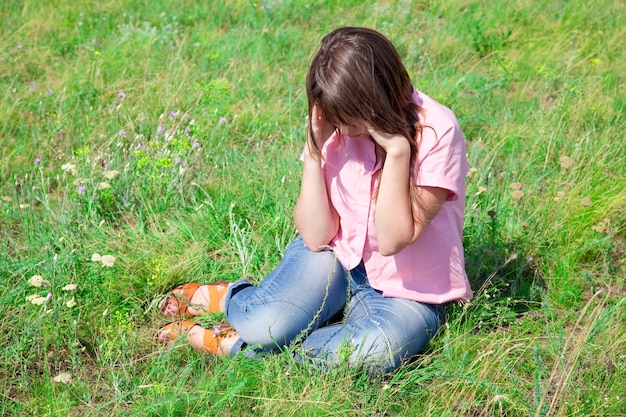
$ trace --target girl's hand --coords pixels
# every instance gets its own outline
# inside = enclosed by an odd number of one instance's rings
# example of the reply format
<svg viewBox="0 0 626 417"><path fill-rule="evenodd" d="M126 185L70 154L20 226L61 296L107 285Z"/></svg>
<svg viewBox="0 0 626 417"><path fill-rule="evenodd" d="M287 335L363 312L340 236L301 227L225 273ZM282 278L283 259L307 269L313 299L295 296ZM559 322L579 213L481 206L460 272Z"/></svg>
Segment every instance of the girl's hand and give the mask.
<svg viewBox="0 0 626 417"><path fill-rule="evenodd" d="M393 156L410 155L410 144L406 137L398 134L388 134L378 130L375 127L367 126L368 132L375 142L384 149L388 156Z"/></svg>
<svg viewBox="0 0 626 417"><path fill-rule="evenodd" d="M311 120L310 121L314 136L313 140L314 139L318 148L321 149L323 145L330 136L334 133L336 129L333 125L328 122L324 116L322 109L315 103L312 110Z"/></svg>

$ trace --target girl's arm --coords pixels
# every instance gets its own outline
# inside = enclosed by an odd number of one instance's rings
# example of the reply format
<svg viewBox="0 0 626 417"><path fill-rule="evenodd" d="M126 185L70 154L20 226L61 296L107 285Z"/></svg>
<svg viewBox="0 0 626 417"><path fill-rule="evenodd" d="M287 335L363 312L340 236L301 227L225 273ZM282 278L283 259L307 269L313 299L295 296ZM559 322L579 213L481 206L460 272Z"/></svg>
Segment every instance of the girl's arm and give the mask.
<svg viewBox="0 0 626 417"><path fill-rule="evenodd" d="M448 190L435 187L418 187L418 197L416 202L411 205L409 184L410 148L407 139L398 135L387 135L370 128L370 134L386 151L386 158L381 174L376 206L375 219L377 238L380 253L385 256L396 254L409 244L415 242L419 237L424 229L437 214L448 197Z"/></svg>
<svg viewBox="0 0 626 417"><path fill-rule="evenodd" d="M339 228L339 218L329 199L320 157L311 154L308 142L303 149L304 163L300 194L295 209L295 224L307 247L314 251L320 251L327 245L336 234ZM326 123L321 112L315 105L312 112L312 124L314 136L321 145L334 133L334 127Z"/></svg>

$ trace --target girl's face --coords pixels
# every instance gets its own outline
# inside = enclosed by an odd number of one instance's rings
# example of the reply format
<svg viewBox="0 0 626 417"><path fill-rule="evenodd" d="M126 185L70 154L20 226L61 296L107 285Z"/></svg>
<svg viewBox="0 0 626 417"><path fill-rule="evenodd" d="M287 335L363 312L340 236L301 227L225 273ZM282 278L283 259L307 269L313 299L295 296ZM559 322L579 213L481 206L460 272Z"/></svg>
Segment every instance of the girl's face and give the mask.
<svg viewBox="0 0 626 417"><path fill-rule="evenodd" d="M355 124L338 123L335 127L339 130L342 135L346 136L350 136L356 138L367 139L370 135L368 130L365 124L363 123L354 122Z"/></svg>

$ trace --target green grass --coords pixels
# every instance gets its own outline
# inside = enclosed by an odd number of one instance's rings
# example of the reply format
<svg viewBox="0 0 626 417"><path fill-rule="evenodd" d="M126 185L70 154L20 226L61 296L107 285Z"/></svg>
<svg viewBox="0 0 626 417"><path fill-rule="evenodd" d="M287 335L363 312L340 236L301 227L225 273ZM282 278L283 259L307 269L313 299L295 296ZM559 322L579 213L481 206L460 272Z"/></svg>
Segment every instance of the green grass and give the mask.
<svg viewBox="0 0 626 417"><path fill-rule="evenodd" d="M0 325L0 415L162 415L595 416L626 416L626 149L626 94L624 87L626 8L622 2L548 1L481 2L469 0L356 2L250 1L83 1L6 0L0 3ZM450 307L447 327L417 361L388 376L366 377L348 368L325 374L294 363L289 350L262 360L206 358L181 343L170 349L156 345L152 336L165 321L155 305L168 288L183 281L249 278L258 281L276 265L286 244L296 235L291 215L298 191L306 112L304 76L310 55L325 32L345 24L375 27L390 37L401 53L417 87L456 111L467 138L470 167L465 227L467 269L477 297L469 304ZM94 253L116 257L112 267L93 260ZM50 284L34 288L28 281L37 274ZM53 379L69 373L66 383Z"/></svg>

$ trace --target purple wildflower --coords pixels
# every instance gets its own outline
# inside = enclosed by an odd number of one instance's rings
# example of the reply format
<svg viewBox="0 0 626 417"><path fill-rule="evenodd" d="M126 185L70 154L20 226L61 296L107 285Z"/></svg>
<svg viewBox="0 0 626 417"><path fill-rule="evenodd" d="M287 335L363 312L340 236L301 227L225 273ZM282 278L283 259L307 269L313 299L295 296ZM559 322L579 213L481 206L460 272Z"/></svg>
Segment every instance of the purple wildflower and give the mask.
<svg viewBox="0 0 626 417"><path fill-rule="evenodd" d="M120 99L124 99L126 96L124 92L123 91L119 91L118 94L118 98Z"/></svg>
<svg viewBox="0 0 626 417"><path fill-rule="evenodd" d="M175 162L177 165L181 165L182 163L182 159L179 157L178 156L175 160Z"/></svg>
<svg viewBox="0 0 626 417"><path fill-rule="evenodd" d="M170 110L169 113L170 117L175 118L177 116L177 112L176 112L172 110Z"/></svg>
<svg viewBox="0 0 626 417"><path fill-rule="evenodd" d="M46 90L49 95L53 94L53 91L49 86Z"/></svg>
<svg viewBox="0 0 626 417"><path fill-rule="evenodd" d="M143 147L139 142L136 146L136 150L140 150L144 148Z"/></svg>
<svg viewBox="0 0 626 417"><path fill-rule="evenodd" d="M37 165L41 163L43 161L39 158L34 158L34 164Z"/></svg>
<svg viewBox="0 0 626 417"><path fill-rule="evenodd" d="M123 129L120 129L119 134L120 136L124 136L128 133Z"/></svg>
<svg viewBox="0 0 626 417"><path fill-rule="evenodd" d="M23 49L23 45L22 44L18 44L17 47L18 51L19 50Z"/></svg>
<svg viewBox="0 0 626 417"><path fill-rule="evenodd" d="M161 125L159 125L158 128L158 132L162 133L166 132L166 129Z"/></svg>
<svg viewBox="0 0 626 417"><path fill-rule="evenodd" d="M86 188L85 187L85 186L81 184L80 186L79 184L77 191L79 194L83 194L84 193Z"/></svg>
<svg viewBox="0 0 626 417"><path fill-rule="evenodd" d="M222 116L221 118L220 116L220 120L219 118L218 124L223 124L227 123L227 119L226 118Z"/></svg>
<svg viewBox="0 0 626 417"><path fill-rule="evenodd" d="M192 145L192 148L195 149L199 149L200 147L200 146L199 142L195 141L194 141Z"/></svg>

